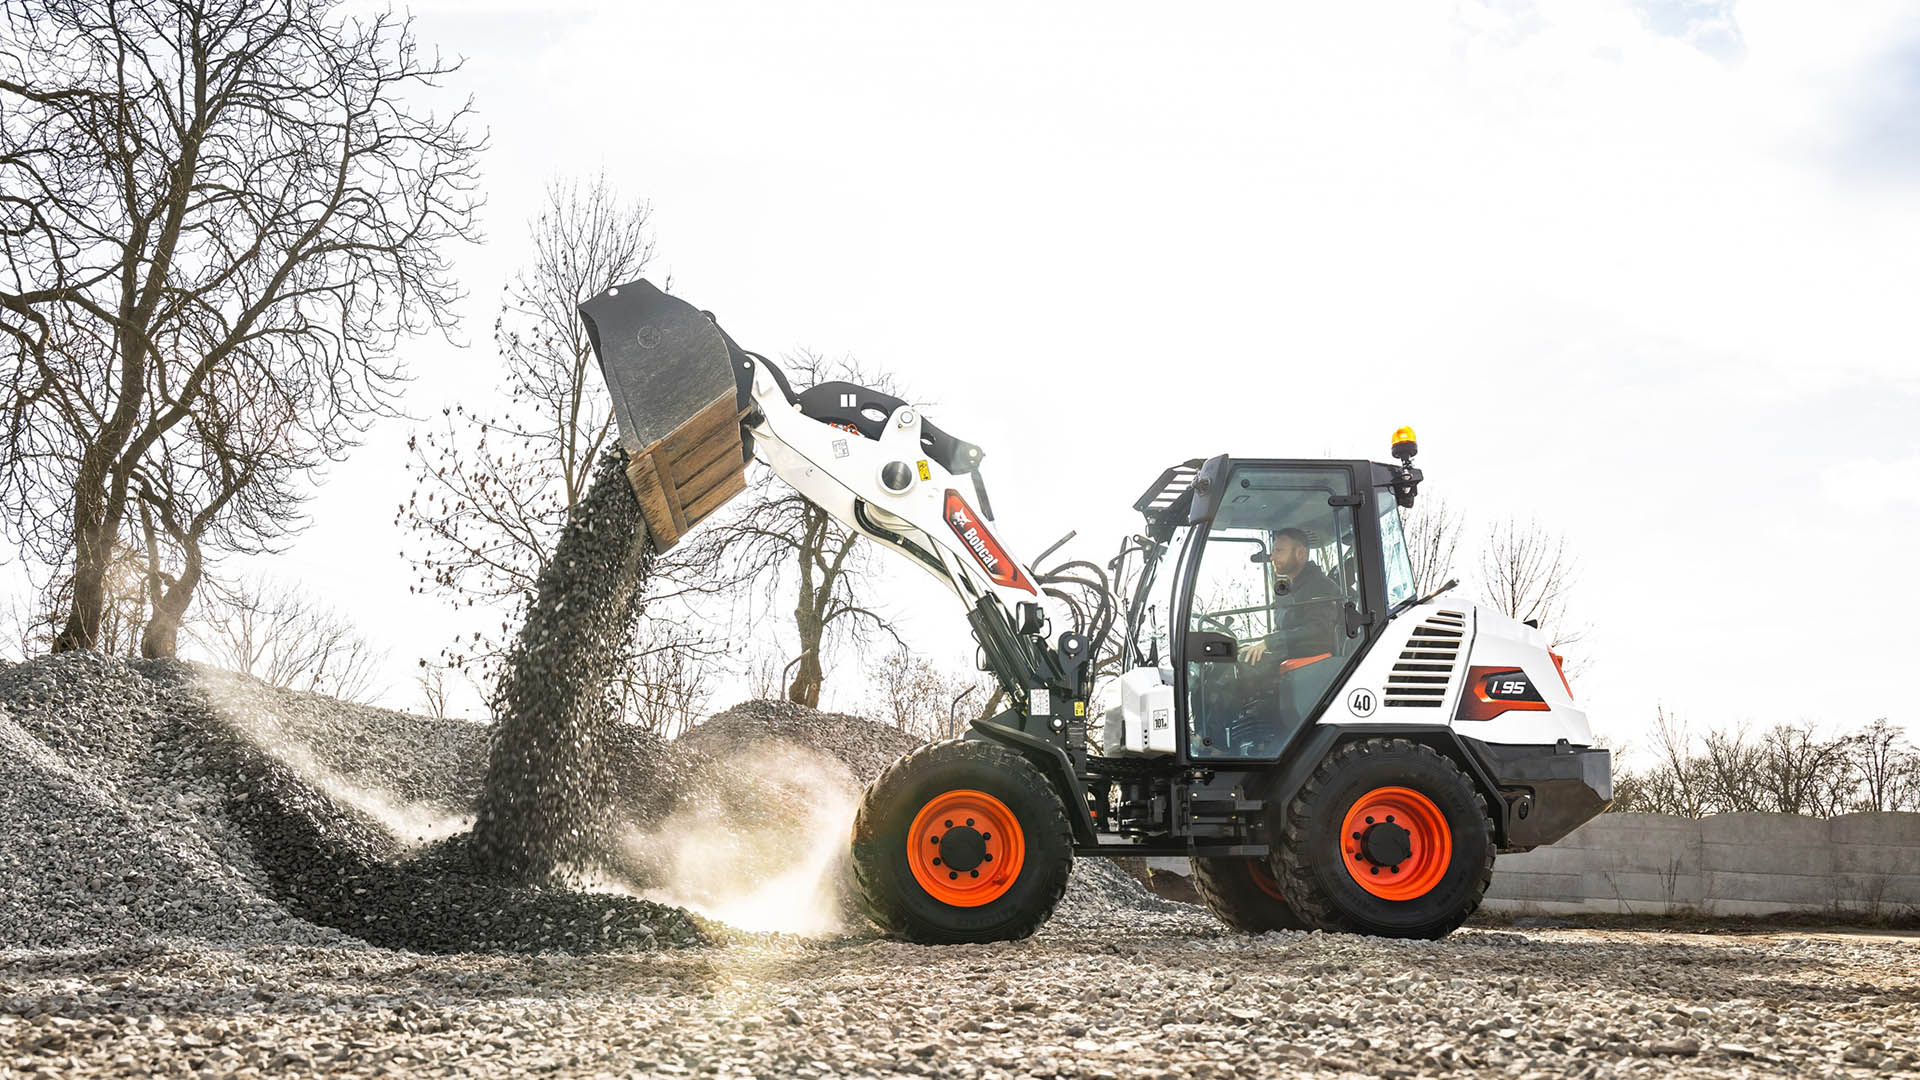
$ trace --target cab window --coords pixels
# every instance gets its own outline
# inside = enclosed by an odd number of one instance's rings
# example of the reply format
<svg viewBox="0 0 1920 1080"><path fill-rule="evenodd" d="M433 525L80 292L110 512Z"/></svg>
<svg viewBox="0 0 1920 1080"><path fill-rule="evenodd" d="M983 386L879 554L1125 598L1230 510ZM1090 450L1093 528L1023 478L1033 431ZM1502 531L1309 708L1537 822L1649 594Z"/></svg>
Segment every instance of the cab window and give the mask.
<svg viewBox="0 0 1920 1080"><path fill-rule="evenodd" d="M1391 488L1384 487L1375 489L1381 535L1387 603L1390 611L1415 598L1415 587L1408 545L1405 537L1397 499Z"/></svg>
<svg viewBox="0 0 1920 1080"><path fill-rule="evenodd" d="M1342 467L1240 467L1229 476L1227 491L1199 555L1188 614L1187 634L1223 635L1232 642L1231 655L1187 660L1190 757L1274 757L1306 720L1359 642L1347 633L1349 607L1362 608L1354 507L1333 504L1350 500L1351 474Z"/></svg>

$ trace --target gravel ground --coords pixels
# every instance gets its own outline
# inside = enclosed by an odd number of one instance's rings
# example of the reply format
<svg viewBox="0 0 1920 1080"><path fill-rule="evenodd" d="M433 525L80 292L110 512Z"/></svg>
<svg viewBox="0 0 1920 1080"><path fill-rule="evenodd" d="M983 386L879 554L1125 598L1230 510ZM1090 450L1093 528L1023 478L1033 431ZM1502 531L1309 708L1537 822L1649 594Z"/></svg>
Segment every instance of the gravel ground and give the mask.
<svg viewBox="0 0 1920 1080"><path fill-rule="evenodd" d="M639 956L418 956L365 948L164 948L0 954L0 1075L365 1074L443 1075L1128 1077L1333 1076L1864 1076L1914 1072L1920 1037L1920 941L1803 933L1740 937L1570 930L1519 932L1466 929L1437 944L1285 932L1252 938L1230 934L1195 908L1134 914L1102 924L1058 919L1028 943L932 948L861 937L809 940L777 935Z"/></svg>

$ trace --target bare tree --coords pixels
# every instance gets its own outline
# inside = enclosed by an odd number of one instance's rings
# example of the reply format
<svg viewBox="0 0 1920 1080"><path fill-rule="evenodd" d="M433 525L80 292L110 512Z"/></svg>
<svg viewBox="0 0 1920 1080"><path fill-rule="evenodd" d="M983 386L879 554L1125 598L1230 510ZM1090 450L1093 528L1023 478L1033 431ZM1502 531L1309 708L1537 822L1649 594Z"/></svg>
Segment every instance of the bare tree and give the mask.
<svg viewBox="0 0 1920 1080"><path fill-rule="evenodd" d="M1698 757L1697 773L1704 782L1708 804L1714 812L1752 812L1764 809L1763 798L1757 779L1763 756L1759 747L1749 741L1747 728L1741 726L1728 730L1709 731L1702 738L1702 752Z"/></svg>
<svg viewBox="0 0 1920 1080"><path fill-rule="evenodd" d="M298 589L262 579L208 590L204 615L188 626L189 637L212 664L259 678L276 686L324 694L344 700L365 701L373 697L383 656L343 617Z"/></svg>
<svg viewBox="0 0 1920 1080"><path fill-rule="evenodd" d="M1419 501L1414 508L1405 514L1403 522L1412 569L1414 593L1421 598L1432 594L1454 577L1454 564L1464 524L1460 514L1441 498L1431 497Z"/></svg>
<svg viewBox="0 0 1920 1080"><path fill-rule="evenodd" d="M43 565L70 568L71 592L55 649L98 646L106 616L110 566L143 502L155 516L149 562L177 567L161 596L148 652L166 652L199 579L187 541L251 539L292 527L291 482L350 449L371 417L391 412L399 340L445 322L455 291L441 247L474 234L476 138L467 134L468 106L437 117L418 105L455 66L421 50L407 20L384 13L345 19L328 0L4 0L0 38L0 335L14 392L0 421L0 492L9 528ZM245 386L253 399L235 409L224 395ZM214 462L217 476L193 475Z"/></svg>
<svg viewBox="0 0 1920 1080"><path fill-rule="evenodd" d="M826 678L825 653L838 642L863 650L877 633L904 645L892 623L869 599L873 548L863 538L843 527L827 512L772 477L767 470L755 468L747 498L726 515L708 519L684 557L693 565L724 568L728 582L757 582L763 600L770 604L784 596L783 587L791 570L795 587L793 616L799 651L789 665L785 697L817 709ZM830 361L809 352L787 358L785 365L797 388L835 380L864 384L900 397L886 378L876 378L849 360Z"/></svg>
<svg viewBox="0 0 1920 1080"><path fill-rule="evenodd" d="M1480 559L1482 586L1490 606L1516 620L1535 623L1545 634L1555 650L1579 642L1585 631L1572 625L1567 615L1567 600L1577 578L1577 561L1567 552L1565 540L1530 520L1523 525L1510 517L1490 528Z"/></svg>
<svg viewBox="0 0 1920 1080"><path fill-rule="evenodd" d="M713 693L715 672L702 651L673 635L653 639L629 661L627 677L623 686L623 717L646 732L668 738L677 737L700 720Z"/></svg>
<svg viewBox="0 0 1920 1080"><path fill-rule="evenodd" d="M138 522L147 562L149 619L142 633L141 652L147 656L173 656L177 650L179 633L189 605L208 574L210 550L227 553L270 551L275 540L289 531L303 496L293 482L311 462L282 433L299 425L291 403L267 384L248 381L240 371L213 372L204 404L170 438L159 441L134 475Z"/></svg>
<svg viewBox="0 0 1920 1080"><path fill-rule="evenodd" d="M423 715L435 719L445 720L450 717L445 668L435 666L427 668L416 676L416 681L421 688Z"/></svg>
<svg viewBox="0 0 1920 1080"><path fill-rule="evenodd" d="M532 591L567 515L583 495L595 464L613 436L611 397L592 367L596 359L576 306L613 285L641 276L653 256L647 204L624 201L602 176L587 183L550 183L544 207L531 226L532 261L507 287L494 333L509 402L503 415L482 416L459 404L447 408L441 428L411 438L409 468L415 488L395 519L418 539L412 558L422 588L447 596L460 605L516 603Z"/></svg>
<svg viewBox="0 0 1920 1080"><path fill-rule="evenodd" d="M1708 790L1709 786L1694 755L1686 726L1678 717L1657 708L1655 734L1657 761L1653 767L1637 779L1637 800L1617 802L1616 809L1667 813L1696 818L1711 812L1713 806Z"/></svg>
<svg viewBox="0 0 1920 1080"><path fill-rule="evenodd" d="M1823 737L1812 724L1776 724L1755 739L1743 728L1708 732L1696 745L1680 724L1661 711L1658 723L1659 760L1648 770L1622 774L1616 786L1616 809L1673 813L1695 818L1716 813L1759 811L1830 817L1856 809L1891 810L1920 805L1920 756L1897 731L1882 720L1851 736Z"/></svg>
<svg viewBox="0 0 1920 1080"><path fill-rule="evenodd" d="M771 649L756 649L744 668L744 675L747 681L747 691L753 700L774 700L783 696L786 679L785 671L790 667L778 652Z"/></svg>
<svg viewBox="0 0 1920 1080"><path fill-rule="evenodd" d="M105 655L138 656L143 629L148 621L147 561L139 549L120 543L111 552L104 582L102 615L95 649ZM10 611L14 634L22 658L48 651L60 630L64 615L70 604L72 581L71 576L59 578L28 596L16 597Z"/></svg>
<svg viewBox="0 0 1920 1080"><path fill-rule="evenodd" d="M1849 740L1849 763L1859 783L1857 808L1868 811L1885 811L1905 809L1920 809L1920 755L1904 738L1901 731L1882 716Z"/></svg>
<svg viewBox="0 0 1920 1080"><path fill-rule="evenodd" d="M1850 792L1857 780L1848 762L1850 739L1821 737L1810 724L1778 724L1763 734L1759 747L1759 769L1753 781L1759 790L1758 804L1768 811L1826 817L1846 811Z"/></svg>
<svg viewBox="0 0 1920 1080"><path fill-rule="evenodd" d="M949 673L903 644L868 668L869 681L875 695L875 717L899 729L925 739L958 736L971 715L970 703L985 691L979 679Z"/></svg>

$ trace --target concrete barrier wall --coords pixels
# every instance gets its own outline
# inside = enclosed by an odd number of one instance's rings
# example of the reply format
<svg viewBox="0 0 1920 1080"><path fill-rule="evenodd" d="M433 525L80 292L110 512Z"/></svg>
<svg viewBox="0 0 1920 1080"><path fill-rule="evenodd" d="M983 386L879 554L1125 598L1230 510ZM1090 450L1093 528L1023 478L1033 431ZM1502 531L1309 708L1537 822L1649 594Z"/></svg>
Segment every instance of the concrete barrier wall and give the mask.
<svg viewBox="0 0 1920 1080"><path fill-rule="evenodd" d="M1486 905L1492 909L1655 914L1688 909L1711 914L1738 915L1841 910L1873 916L1920 909L1920 812L1856 813L1828 820L1781 814L1739 813L1692 819L1657 814L1615 813L1601 815L1556 845L1498 858Z"/></svg>
<svg viewBox="0 0 1920 1080"><path fill-rule="evenodd" d="M1485 904L1488 909L1547 913L1589 912L1651 914L1687 911L1724 915L1841 911L1877 917L1920 910L1920 812L1857 813L1829 820L1758 812L1692 819L1660 814L1614 813L1600 815L1557 844L1527 853L1499 856ZM1188 870L1185 859L1152 859L1150 865L1183 874Z"/></svg>

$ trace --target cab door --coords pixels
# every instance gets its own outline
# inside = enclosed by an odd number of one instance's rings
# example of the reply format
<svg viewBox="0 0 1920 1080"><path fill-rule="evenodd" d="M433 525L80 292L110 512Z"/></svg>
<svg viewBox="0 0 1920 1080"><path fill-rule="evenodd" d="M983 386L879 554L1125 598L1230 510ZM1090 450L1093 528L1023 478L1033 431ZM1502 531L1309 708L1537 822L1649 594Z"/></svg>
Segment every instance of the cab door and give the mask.
<svg viewBox="0 0 1920 1080"><path fill-rule="evenodd" d="M1186 739L1189 760L1270 759L1278 756L1293 736L1317 714L1319 705L1364 642L1358 631L1367 621L1357 497L1352 469L1347 465L1246 463L1234 465L1196 555L1188 560L1182 671L1187 712Z"/></svg>

